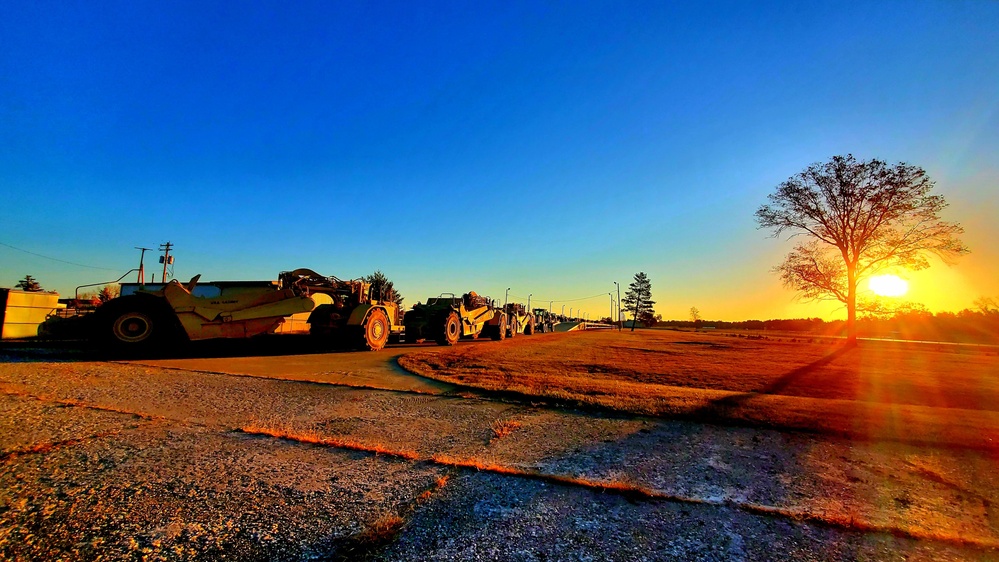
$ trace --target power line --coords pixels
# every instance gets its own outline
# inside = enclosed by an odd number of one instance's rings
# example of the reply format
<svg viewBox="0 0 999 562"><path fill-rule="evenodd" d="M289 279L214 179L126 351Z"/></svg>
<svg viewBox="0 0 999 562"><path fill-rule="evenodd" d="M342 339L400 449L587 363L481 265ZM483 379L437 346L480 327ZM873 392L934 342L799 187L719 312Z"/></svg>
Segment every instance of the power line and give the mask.
<svg viewBox="0 0 999 562"><path fill-rule="evenodd" d="M106 268L81 264L44 255L26 250L1 242L0 245L25 253L53 261L90 269L109 271L121 271L118 269Z"/></svg>
<svg viewBox="0 0 999 562"><path fill-rule="evenodd" d="M541 302L566 303L592 299L599 297L604 297L607 295L607 291L599 294L587 297L578 298L572 299L548 299L537 297L532 297L532 300L540 303ZM512 295L510 297L522 300L526 300L527 297Z"/></svg>

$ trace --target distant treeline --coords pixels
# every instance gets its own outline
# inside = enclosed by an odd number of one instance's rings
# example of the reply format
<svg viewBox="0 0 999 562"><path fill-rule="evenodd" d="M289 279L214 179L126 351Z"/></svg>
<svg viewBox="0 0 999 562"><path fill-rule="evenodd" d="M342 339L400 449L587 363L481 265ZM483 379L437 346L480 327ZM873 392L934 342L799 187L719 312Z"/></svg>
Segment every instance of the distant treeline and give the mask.
<svg viewBox="0 0 999 562"><path fill-rule="evenodd" d="M958 313L944 312L934 314L926 311L912 311L896 314L889 317L867 317L858 319L858 337L992 344L999 344L999 310L977 311L966 309ZM695 329L748 330L798 332L819 335L844 336L846 332L845 321L840 320L828 322L818 318L794 319L749 320L734 322L700 320L696 322L690 321L671 320L658 322L655 327Z"/></svg>

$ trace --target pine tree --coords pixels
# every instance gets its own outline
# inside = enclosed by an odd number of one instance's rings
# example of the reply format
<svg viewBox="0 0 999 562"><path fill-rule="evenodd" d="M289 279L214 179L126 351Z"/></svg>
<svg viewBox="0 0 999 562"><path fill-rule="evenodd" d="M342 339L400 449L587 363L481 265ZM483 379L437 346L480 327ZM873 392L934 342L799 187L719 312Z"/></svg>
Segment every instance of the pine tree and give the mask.
<svg viewBox="0 0 999 562"><path fill-rule="evenodd" d="M651 283L647 276L644 272L639 272L634 277L634 281L630 284L625 296L622 300L625 310L632 313L633 317L632 331L634 331L635 326L640 319L653 317L653 306L656 302L651 299Z"/></svg>
<svg viewBox="0 0 999 562"><path fill-rule="evenodd" d="M394 302L402 309L404 297L395 290L393 283L380 270L376 270L373 274L364 277L363 280L371 284L371 289L373 298Z"/></svg>
<svg viewBox="0 0 999 562"><path fill-rule="evenodd" d="M42 288L38 282L31 275L27 275L24 279L19 281L15 287L22 290L30 292L41 292Z"/></svg>

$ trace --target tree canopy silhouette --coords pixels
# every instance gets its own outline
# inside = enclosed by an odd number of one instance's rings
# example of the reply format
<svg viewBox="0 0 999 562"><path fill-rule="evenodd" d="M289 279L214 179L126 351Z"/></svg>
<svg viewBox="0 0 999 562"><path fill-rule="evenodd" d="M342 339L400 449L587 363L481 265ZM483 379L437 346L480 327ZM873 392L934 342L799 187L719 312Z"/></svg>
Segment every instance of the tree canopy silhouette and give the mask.
<svg viewBox="0 0 999 562"><path fill-rule="evenodd" d="M850 343L856 343L857 294L860 281L882 272L903 269L914 271L929 267L928 254L935 254L948 263L968 251L957 236L964 232L960 225L943 221L938 215L948 205L942 196L929 194L935 185L923 169L903 163L891 165L877 159L858 161L850 154L834 157L828 162L814 164L779 185L755 214L759 227L772 229L775 238L786 231L792 236L805 235L806 239L799 242L775 270L785 285L812 299L830 298L843 302L847 309L847 336Z"/></svg>
<svg viewBox="0 0 999 562"><path fill-rule="evenodd" d="M30 275L26 275L24 279L20 280L15 286L17 288L29 292L40 292L43 290L37 280Z"/></svg>
<svg viewBox="0 0 999 562"><path fill-rule="evenodd" d="M363 280L371 284L372 294L380 300L384 300L396 303L402 309L404 297L395 290L393 282L387 278L387 276L379 270L377 270L370 275L364 277Z"/></svg>
<svg viewBox="0 0 999 562"><path fill-rule="evenodd" d="M656 302L651 299L651 283L647 276L644 272L639 272L634 277L634 281L630 284L625 296L622 300L625 310L630 312L634 315L632 326L632 331L634 331L636 323L640 320L648 318L653 320L653 306Z"/></svg>

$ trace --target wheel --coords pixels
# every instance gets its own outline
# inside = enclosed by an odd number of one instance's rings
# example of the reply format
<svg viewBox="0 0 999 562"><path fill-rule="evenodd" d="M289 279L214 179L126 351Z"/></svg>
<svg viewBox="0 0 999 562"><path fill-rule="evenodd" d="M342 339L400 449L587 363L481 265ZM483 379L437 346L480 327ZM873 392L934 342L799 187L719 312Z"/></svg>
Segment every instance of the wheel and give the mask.
<svg viewBox="0 0 999 562"><path fill-rule="evenodd" d="M370 312L361 327L362 331L361 338L359 342L361 348L374 351L384 348L390 335L390 328L388 318L383 310L376 308Z"/></svg>
<svg viewBox="0 0 999 562"><path fill-rule="evenodd" d="M452 311L446 316L435 341L440 345L445 346L452 346L457 343L461 335L461 324L457 313Z"/></svg>
<svg viewBox="0 0 999 562"><path fill-rule="evenodd" d="M501 341L505 339L506 335L506 325L505 316L501 316L498 325L492 325L489 327L491 331L490 336L493 340L497 341Z"/></svg>
<svg viewBox="0 0 999 562"><path fill-rule="evenodd" d="M128 345L140 345L150 340L154 339L155 329L156 325L151 314L144 311L136 310L124 312L116 317L113 321L111 327L112 336L118 342Z"/></svg>
<svg viewBox="0 0 999 562"><path fill-rule="evenodd" d="M515 318L511 318L509 326L509 332L508 337L512 338L516 337L519 330L519 326L517 318L513 317Z"/></svg>
<svg viewBox="0 0 999 562"><path fill-rule="evenodd" d="M533 319L529 319L527 323L524 328L524 335L533 335L535 331L535 324Z"/></svg>
<svg viewBox="0 0 999 562"><path fill-rule="evenodd" d="M107 303L98 310L98 334L102 343L115 352L148 352L153 350L166 351L165 345L170 343L176 333L173 327L167 319L166 312L159 310L159 303L146 298L124 297Z"/></svg>

